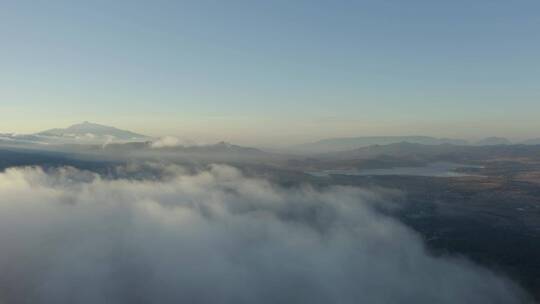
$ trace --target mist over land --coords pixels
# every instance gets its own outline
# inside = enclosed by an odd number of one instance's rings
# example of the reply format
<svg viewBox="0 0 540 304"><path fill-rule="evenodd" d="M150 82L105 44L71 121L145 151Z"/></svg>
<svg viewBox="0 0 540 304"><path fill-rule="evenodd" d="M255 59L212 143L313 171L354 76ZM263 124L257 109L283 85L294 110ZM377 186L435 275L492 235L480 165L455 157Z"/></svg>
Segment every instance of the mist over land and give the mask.
<svg viewBox="0 0 540 304"><path fill-rule="evenodd" d="M540 0L368 1L274 0L270 1L68 0L46 1L0 1L0 295L0 304L250 303L484 304L540 303L540 63Z"/></svg>
<svg viewBox="0 0 540 304"><path fill-rule="evenodd" d="M460 258L429 256L417 235L391 218L378 214L370 204L386 204L384 194L353 188L329 188L321 192L308 187L285 189L263 180L248 178L232 167L212 166L206 171L190 174L177 167L162 167L169 174L165 179L136 181L123 179L103 180L97 175L72 169L63 169L46 172L38 169L9 169L1 175L2 243L6 248L0 256L3 275L13 278L2 282L2 296L7 302L30 303L100 303L112 301L116 303L178 302L213 303L272 303L284 301L355 303L359 297L374 303L429 303L433 302L518 303L522 292L508 280Z"/></svg>
<svg viewBox="0 0 540 304"><path fill-rule="evenodd" d="M4 249L0 254L0 300L9 303L175 303L180 302L203 303L356 303L359 299L373 303L531 303L538 297L540 206L538 199L540 192L540 146L508 143L493 145L424 137L372 137L345 140L347 149L339 150L340 139L325 141L337 145L333 150L286 153L241 146L223 142L203 145L183 142L171 137L154 138L111 127L86 122L71 127L27 135L4 135L0 148L0 239ZM445 174L432 172L443 162L461 165L444 165Z"/></svg>

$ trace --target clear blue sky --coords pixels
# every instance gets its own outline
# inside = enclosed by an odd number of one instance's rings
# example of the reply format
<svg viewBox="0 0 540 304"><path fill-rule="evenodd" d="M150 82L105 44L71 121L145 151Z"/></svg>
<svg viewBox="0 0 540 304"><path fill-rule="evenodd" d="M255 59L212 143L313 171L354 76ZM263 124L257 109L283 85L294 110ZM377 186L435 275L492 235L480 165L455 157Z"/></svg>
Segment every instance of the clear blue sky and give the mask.
<svg viewBox="0 0 540 304"><path fill-rule="evenodd" d="M113 125L152 135L171 135L211 141L221 139L244 143L295 142L334 136L419 134L460 137L499 135L514 137L540 137L540 1L477 0L269 1L103 1L13 1L0 1L0 131L31 132L86 120Z"/></svg>

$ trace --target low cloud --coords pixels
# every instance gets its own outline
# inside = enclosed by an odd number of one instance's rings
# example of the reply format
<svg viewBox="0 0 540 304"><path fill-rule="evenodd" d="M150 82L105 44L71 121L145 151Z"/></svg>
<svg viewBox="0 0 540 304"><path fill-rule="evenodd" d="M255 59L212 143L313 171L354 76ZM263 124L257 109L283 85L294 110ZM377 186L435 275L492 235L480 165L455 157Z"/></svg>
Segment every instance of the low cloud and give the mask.
<svg viewBox="0 0 540 304"><path fill-rule="evenodd" d="M0 303L431 303L523 303L524 293L510 281L463 259L429 256L419 236L395 220L375 211L372 201L381 199L377 193L355 188L336 187L321 191L310 188L284 189L267 181L245 177L236 169L226 166L213 166L206 171L193 174L176 167L170 168L166 176L158 180L103 179L92 173L67 168L49 172L36 168L9 169L0 175Z"/></svg>
<svg viewBox="0 0 540 304"><path fill-rule="evenodd" d="M155 141L151 143L152 148L156 148L173 147L181 145L181 141L176 137L170 136L164 136Z"/></svg>

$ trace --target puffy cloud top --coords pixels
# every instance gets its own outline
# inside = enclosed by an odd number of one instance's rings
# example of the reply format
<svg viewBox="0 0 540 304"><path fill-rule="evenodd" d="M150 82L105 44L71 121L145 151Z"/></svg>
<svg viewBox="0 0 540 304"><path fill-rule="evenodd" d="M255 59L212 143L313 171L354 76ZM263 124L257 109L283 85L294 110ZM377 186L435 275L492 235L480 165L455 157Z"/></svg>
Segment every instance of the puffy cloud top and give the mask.
<svg viewBox="0 0 540 304"><path fill-rule="evenodd" d="M394 219L376 212L371 205L384 200L384 195L360 189L336 187L321 191L310 188L284 189L264 180L244 177L237 169L227 166L212 166L209 170L193 174L177 168L166 168L170 174L159 180L105 180L94 174L67 168L49 172L36 168L9 169L0 175L0 303L281 303L520 303L524 301L524 293L510 281L462 259L430 256L417 235Z"/></svg>
<svg viewBox="0 0 540 304"><path fill-rule="evenodd" d="M157 140L153 142L152 142L151 146L152 148L156 148L173 147L178 146L182 143L180 141L177 137L169 136L164 136L166 137L162 137Z"/></svg>

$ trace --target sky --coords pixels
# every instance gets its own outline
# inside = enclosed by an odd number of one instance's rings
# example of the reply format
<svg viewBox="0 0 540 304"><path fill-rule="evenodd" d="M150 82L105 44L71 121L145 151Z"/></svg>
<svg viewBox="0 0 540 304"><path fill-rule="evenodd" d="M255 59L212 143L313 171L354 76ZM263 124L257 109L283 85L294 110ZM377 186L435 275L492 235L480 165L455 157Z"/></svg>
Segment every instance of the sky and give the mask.
<svg viewBox="0 0 540 304"><path fill-rule="evenodd" d="M203 141L227 140L237 143L262 144L303 142L329 137L376 135L423 135L470 138L496 135L514 138L540 137L540 2L536 0L466 0L280 1L164 1L103 1L48 1L2 0L0 7L0 132L30 133L89 120L154 136L169 135Z"/></svg>

